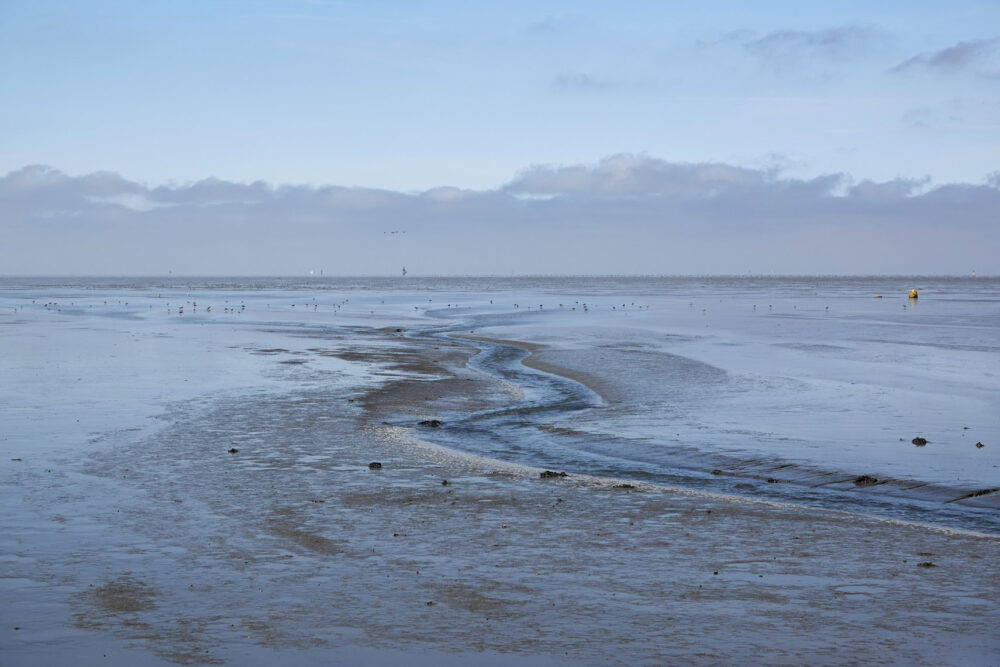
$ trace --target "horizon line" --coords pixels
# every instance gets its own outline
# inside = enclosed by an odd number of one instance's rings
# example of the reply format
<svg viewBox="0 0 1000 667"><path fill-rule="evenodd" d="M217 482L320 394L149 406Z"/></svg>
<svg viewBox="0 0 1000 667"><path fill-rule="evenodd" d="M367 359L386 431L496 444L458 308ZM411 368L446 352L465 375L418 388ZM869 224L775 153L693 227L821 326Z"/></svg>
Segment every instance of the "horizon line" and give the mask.
<svg viewBox="0 0 1000 667"><path fill-rule="evenodd" d="M605 273L598 274L546 273L494 274L418 274L408 273L405 277L398 274L335 274L327 275L273 274L63 274L0 274L0 280L15 279L181 279L297 279L301 280L356 279L396 279L401 281L426 279L497 278L501 279L522 278L718 278L872 278L905 278L909 279L924 278L999 278L1000 274L977 274L973 272L968 274L947 273L913 274L821 273L812 274L790 273L716 273L694 274Z"/></svg>

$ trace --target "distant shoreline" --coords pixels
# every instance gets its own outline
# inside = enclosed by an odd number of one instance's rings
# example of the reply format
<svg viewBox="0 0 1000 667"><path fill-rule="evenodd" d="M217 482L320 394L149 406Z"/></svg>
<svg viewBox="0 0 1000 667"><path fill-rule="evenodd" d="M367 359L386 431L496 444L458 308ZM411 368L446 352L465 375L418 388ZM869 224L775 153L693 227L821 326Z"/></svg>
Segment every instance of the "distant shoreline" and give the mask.
<svg viewBox="0 0 1000 667"><path fill-rule="evenodd" d="M235 280L302 280L318 282L330 280L363 280L368 279L408 281L418 281L428 279L496 279L500 280L599 279L662 279L691 280L714 279L783 280L811 280L870 279L877 280L900 279L967 279L971 280L1000 278L1000 274L978 274L973 275L952 273L932 274L703 274L423 274L410 272L405 276L390 274L302 275L296 274L206 274L202 273L184 274L0 274L0 280L38 279L45 280L216 280L225 278Z"/></svg>

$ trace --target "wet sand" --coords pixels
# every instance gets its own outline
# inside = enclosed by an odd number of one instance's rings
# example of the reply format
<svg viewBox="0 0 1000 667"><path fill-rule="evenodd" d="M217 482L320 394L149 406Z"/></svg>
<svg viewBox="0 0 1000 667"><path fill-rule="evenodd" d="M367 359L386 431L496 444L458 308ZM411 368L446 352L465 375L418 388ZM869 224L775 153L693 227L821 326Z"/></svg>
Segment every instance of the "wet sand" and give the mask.
<svg viewBox="0 0 1000 667"><path fill-rule="evenodd" d="M452 452L433 444L435 428L417 422L511 402L517 389L465 366L473 347L378 332L369 348L311 345L279 372L310 374L310 360L325 354L383 366L386 384L370 391L348 393L326 389L320 381L284 394L235 395L173 405L158 433L136 440L123 439L53 470L22 460L10 478L24 489L23 517L9 521L26 534L40 534L9 566L18 586L5 588L4 664L310 664L332 663L503 664L993 664L1000 661L996 622L1000 615L1000 538L866 517L576 475L544 480L539 471ZM600 393L614 381L536 348L528 364L586 382ZM58 545L46 540L47 531L58 531Z"/></svg>
<svg viewBox="0 0 1000 667"><path fill-rule="evenodd" d="M659 387L694 384L706 395L712 394L714 383L727 381L726 371L694 360L637 345L604 344L594 348L569 347L553 344L471 335L453 335L456 339L515 347L529 353L520 361L526 367L571 379L600 396L603 403L596 417L583 420L583 430L571 422L541 427L551 433L587 437L589 429L614 435L613 419L631 421L649 409L649 400ZM679 437L672 442L671 453L661 452L659 461L671 463L675 470L689 472L697 476L707 473L732 478L734 484L754 480L787 484L807 492L813 489L858 492L863 490L868 497L880 496L927 504L940 510L946 506L979 508L995 513L1000 511L1000 495L995 482L987 486L947 485L887 474L856 462L846 469L795 460L793 450L788 459L762 455L750 445L738 454L702 451L688 445ZM685 407L661 403L659 408L672 410L679 418ZM821 425L827 419L819 412L814 420Z"/></svg>

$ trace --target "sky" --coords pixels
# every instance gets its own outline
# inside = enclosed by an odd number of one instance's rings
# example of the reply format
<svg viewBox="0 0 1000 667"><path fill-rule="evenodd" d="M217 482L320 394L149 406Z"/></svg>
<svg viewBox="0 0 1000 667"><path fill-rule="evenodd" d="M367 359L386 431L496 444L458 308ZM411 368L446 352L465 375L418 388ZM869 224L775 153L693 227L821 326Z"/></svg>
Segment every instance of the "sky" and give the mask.
<svg viewBox="0 0 1000 667"><path fill-rule="evenodd" d="M412 275L608 273L676 274L869 273L1000 274L1000 1L782 2L399 2L310 0L208 2L0 1L0 274L261 274L396 275L405 264Z"/></svg>

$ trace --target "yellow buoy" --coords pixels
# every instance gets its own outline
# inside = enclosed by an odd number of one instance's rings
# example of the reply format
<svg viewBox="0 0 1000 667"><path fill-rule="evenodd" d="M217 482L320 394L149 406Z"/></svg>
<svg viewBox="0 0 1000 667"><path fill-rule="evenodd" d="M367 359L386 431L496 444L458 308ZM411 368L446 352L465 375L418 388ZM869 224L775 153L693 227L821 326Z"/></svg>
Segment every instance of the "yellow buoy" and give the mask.
<svg viewBox="0 0 1000 667"><path fill-rule="evenodd" d="M918 291L915 289L911 289L908 293L909 298L914 299L918 298Z"/></svg>

